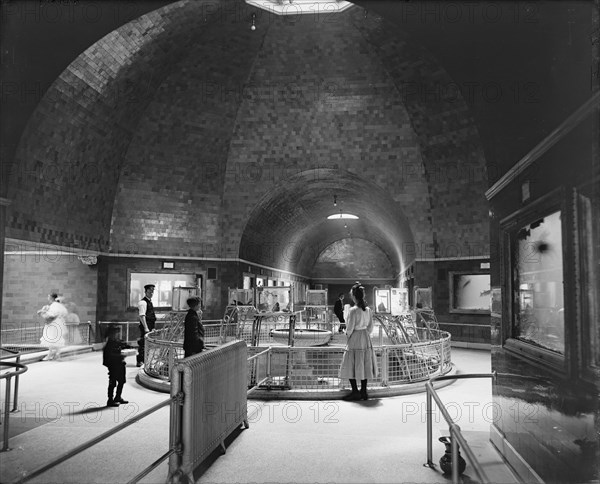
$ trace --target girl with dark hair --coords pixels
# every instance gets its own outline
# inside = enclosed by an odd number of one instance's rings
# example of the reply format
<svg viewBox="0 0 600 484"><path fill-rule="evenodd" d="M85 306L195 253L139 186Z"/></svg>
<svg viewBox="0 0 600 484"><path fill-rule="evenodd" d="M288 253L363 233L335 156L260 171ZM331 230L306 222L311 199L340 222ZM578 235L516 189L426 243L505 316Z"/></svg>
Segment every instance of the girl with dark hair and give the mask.
<svg viewBox="0 0 600 484"><path fill-rule="evenodd" d="M364 288L358 281L351 289L350 294L355 304L350 310L346 322L347 345L340 368L340 378L348 378L352 389L351 393L343 399L347 400L368 400L367 381L377 376L377 362L370 336L374 326L371 308L367 306L364 296ZM357 380L361 381L360 393L357 385Z"/></svg>

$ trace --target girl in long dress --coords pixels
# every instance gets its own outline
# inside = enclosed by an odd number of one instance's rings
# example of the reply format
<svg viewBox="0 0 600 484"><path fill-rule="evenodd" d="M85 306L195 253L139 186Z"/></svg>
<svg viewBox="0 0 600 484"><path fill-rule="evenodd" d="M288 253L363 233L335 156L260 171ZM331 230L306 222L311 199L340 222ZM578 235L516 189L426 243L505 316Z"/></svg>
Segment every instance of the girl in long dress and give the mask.
<svg viewBox="0 0 600 484"><path fill-rule="evenodd" d="M59 360L61 348L65 346L67 333L66 320L68 312L66 308L60 301L56 293L53 293L48 296L49 305L43 307L38 313L45 320L45 324L40 342L42 346L46 346L50 349L47 358L49 360Z"/></svg>
<svg viewBox="0 0 600 484"><path fill-rule="evenodd" d="M364 297L364 287L357 282L351 289L350 293L355 305L349 310L346 325L347 344L340 368L340 379L348 378L352 389L351 393L345 397L345 400L368 400L367 387L368 380L377 377L377 362L370 336L374 326L371 308L367 306ZM361 381L360 393L357 385L357 380Z"/></svg>

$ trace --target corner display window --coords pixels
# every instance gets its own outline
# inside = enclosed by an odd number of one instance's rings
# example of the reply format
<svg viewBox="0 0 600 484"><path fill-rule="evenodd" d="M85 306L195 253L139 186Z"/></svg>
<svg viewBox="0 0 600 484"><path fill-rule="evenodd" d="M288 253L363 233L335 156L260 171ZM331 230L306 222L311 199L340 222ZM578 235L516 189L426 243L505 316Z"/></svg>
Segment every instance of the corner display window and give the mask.
<svg viewBox="0 0 600 484"><path fill-rule="evenodd" d="M562 354L565 349L564 324L563 258L561 222L561 212L557 211L523 227L517 233L514 248L514 275L515 303L514 337L528 343Z"/></svg>

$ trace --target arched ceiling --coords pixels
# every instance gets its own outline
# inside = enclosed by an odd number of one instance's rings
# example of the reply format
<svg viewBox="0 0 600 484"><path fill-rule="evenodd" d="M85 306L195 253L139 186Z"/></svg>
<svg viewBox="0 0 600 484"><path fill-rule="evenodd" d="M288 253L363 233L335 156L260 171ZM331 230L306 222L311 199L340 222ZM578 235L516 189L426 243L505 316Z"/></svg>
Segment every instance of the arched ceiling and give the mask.
<svg viewBox="0 0 600 484"><path fill-rule="evenodd" d="M351 224L351 237L368 241L389 259L392 273L399 271L420 253L405 248L414 245L436 251L445 244L478 243L484 256L487 245L486 211L483 193L487 186L485 161L475 125L463 100L453 91L450 98L423 95L410 89L415 86L427 93L452 82L435 58L398 29L354 6L331 22L316 22L310 18L273 18L248 6L241 0L175 2L122 26L88 48L57 78L32 115L15 156L23 167L11 185L8 236L117 253L187 257L234 257L309 276L322 250L348 237L326 219L334 194L361 219ZM250 14L256 12L257 30L249 30ZM468 176L458 167L469 166Z"/></svg>
<svg viewBox="0 0 600 484"><path fill-rule="evenodd" d="M413 260L403 260L402 244L413 243L414 239L405 216L388 193L372 182L352 173L326 169L307 171L292 177L265 195L255 206L244 228L240 246L240 257L260 263L286 270L293 270L307 274L323 251L337 241L354 238L368 240L388 256L395 275ZM340 211L358 216L358 220L335 219L330 221L327 217ZM334 193L338 205L334 208Z"/></svg>

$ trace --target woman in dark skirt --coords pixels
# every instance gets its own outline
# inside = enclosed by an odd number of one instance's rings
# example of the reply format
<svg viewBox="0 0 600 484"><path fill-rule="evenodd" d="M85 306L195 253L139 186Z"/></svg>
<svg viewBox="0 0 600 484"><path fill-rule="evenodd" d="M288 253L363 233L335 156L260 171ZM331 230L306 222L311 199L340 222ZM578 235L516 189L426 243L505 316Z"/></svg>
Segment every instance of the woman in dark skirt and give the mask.
<svg viewBox="0 0 600 484"><path fill-rule="evenodd" d="M370 336L374 326L371 308L366 305L363 286L357 282L351 289L350 293L355 305L350 309L346 324L347 345L340 368L340 379L348 378L352 389L351 393L343 399L347 400L368 400L367 381L376 377L377 373L377 362ZM357 385L357 380L361 381L360 393Z"/></svg>
<svg viewBox="0 0 600 484"><path fill-rule="evenodd" d="M204 348L204 328L201 321L201 317L202 312L200 308L201 304L201 299L197 296L192 296L186 301L190 309L186 315L184 323L184 342L183 346L186 358L193 355L201 352Z"/></svg>

